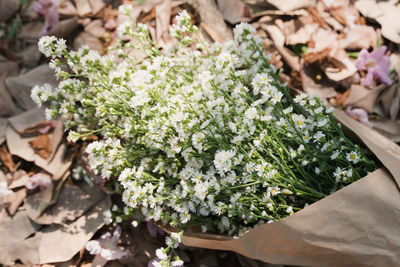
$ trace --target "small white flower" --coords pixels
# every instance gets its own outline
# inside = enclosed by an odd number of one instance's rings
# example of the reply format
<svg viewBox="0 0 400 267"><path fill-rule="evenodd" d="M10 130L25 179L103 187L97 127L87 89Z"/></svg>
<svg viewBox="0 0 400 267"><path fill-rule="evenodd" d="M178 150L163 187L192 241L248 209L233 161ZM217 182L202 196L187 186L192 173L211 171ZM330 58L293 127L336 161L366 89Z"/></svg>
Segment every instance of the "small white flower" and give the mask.
<svg viewBox="0 0 400 267"><path fill-rule="evenodd" d="M166 260L168 257L169 256L165 253L165 249L161 248L160 248L156 250L156 254L157 258L159 258L161 260Z"/></svg>
<svg viewBox="0 0 400 267"><path fill-rule="evenodd" d="M353 151L351 152L346 154L346 156L347 160L354 163L358 163L360 159L360 158L359 154L355 151Z"/></svg>
<svg viewBox="0 0 400 267"><path fill-rule="evenodd" d="M130 15L131 11L132 13L133 8L131 4L124 4L120 6L119 7L119 13L126 15Z"/></svg>
<svg viewBox="0 0 400 267"><path fill-rule="evenodd" d="M39 51L47 57L50 57L52 54L54 50L53 45L54 47L54 42L58 39L54 36L44 36L40 38L38 44Z"/></svg>
<svg viewBox="0 0 400 267"><path fill-rule="evenodd" d="M286 211L288 214L292 214L293 212L293 208L294 207L290 206L286 209Z"/></svg>

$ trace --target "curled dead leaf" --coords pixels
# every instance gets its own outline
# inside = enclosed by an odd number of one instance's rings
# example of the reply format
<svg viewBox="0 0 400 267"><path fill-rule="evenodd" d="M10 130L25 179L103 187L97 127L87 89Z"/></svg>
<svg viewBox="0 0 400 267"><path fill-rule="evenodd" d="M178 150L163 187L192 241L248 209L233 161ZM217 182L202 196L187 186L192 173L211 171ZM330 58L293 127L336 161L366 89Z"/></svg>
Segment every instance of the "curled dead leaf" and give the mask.
<svg viewBox="0 0 400 267"><path fill-rule="evenodd" d="M45 159L48 159L50 156L52 152L52 144L50 134L46 133L47 134L39 134L34 140L29 142L29 143L34 150L39 156Z"/></svg>
<svg viewBox="0 0 400 267"><path fill-rule="evenodd" d="M10 172L14 172L15 168L15 164L10 153L9 152L5 144L4 144L0 146L0 159L2 163L3 164L7 167Z"/></svg>

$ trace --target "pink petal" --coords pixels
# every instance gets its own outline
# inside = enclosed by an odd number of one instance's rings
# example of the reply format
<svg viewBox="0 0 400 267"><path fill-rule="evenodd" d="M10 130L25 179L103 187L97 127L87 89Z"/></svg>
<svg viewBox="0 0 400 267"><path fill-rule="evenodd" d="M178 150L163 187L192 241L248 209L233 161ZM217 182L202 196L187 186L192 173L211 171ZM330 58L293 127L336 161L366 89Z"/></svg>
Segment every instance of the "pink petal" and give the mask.
<svg viewBox="0 0 400 267"><path fill-rule="evenodd" d="M116 21L114 20L116 19L111 18L109 19L108 19L104 26L105 28L109 30L113 30L118 26Z"/></svg>
<svg viewBox="0 0 400 267"><path fill-rule="evenodd" d="M47 126L46 126L38 130L39 133L44 134L48 132L49 132L52 127L49 125Z"/></svg>
<svg viewBox="0 0 400 267"><path fill-rule="evenodd" d="M108 260L113 260L120 259L127 255L128 255L129 251L125 250L123 250L117 247L118 248L112 249L103 249L100 254L102 257Z"/></svg>
<svg viewBox="0 0 400 267"><path fill-rule="evenodd" d="M370 128L372 128L372 124L369 122L368 118L368 114L365 110L360 108L356 108L352 109L351 106L347 106L345 113L350 117L360 122Z"/></svg>
<svg viewBox="0 0 400 267"><path fill-rule="evenodd" d="M364 70L366 69L365 65L367 60L369 56L369 52L365 49L363 49L359 52L357 60L355 61L355 65L358 71L359 70Z"/></svg>
<svg viewBox="0 0 400 267"><path fill-rule="evenodd" d="M385 54L387 48L386 46L382 46L378 48L370 53L370 56L376 61L380 61Z"/></svg>
<svg viewBox="0 0 400 267"><path fill-rule="evenodd" d="M374 71L369 69L368 68L368 72L364 80L363 84L367 86L370 86L372 82L374 74Z"/></svg>
<svg viewBox="0 0 400 267"><path fill-rule="evenodd" d="M89 251L91 255L96 255L101 253L102 249L100 245L100 242L96 240L92 240L88 242L85 247L87 251Z"/></svg>
<svg viewBox="0 0 400 267"><path fill-rule="evenodd" d="M41 190L44 190L50 185L51 181L51 176L47 175L49 174L42 173L38 173L29 178L28 182L24 185L30 190L33 190L37 188L38 187L40 187Z"/></svg>
<svg viewBox="0 0 400 267"><path fill-rule="evenodd" d="M376 68L374 72L374 73L378 78L381 81L387 84L387 85L391 85L392 83L392 81L389 75L389 72L381 68Z"/></svg>

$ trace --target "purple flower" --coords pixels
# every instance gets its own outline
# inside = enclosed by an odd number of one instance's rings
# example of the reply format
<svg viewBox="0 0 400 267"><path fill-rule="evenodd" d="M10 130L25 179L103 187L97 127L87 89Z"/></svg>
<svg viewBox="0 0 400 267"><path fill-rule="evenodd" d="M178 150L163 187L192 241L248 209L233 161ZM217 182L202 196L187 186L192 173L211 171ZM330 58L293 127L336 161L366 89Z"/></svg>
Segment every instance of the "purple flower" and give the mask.
<svg viewBox="0 0 400 267"><path fill-rule="evenodd" d="M114 232L112 236L110 232L105 233L98 239L89 241L86 245L86 250L88 250L92 255L96 255L96 261L101 262L105 264L107 261L112 260L120 259L128 254L129 252L118 247L118 243L121 233L121 229L118 225Z"/></svg>
<svg viewBox="0 0 400 267"><path fill-rule="evenodd" d="M350 117L356 120L370 128L372 128L372 124L369 122L368 118L368 114L365 110L360 108L354 108L353 110L351 106L347 106L345 113L346 114Z"/></svg>
<svg viewBox="0 0 400 267"><path fill-rule="evenodd" d="M58 7L59 9L59 0L39 0L33 5L33 9L34 9L36 13L43 15L45 17L45 21L44 25L42 29L42 35L45 35L49 29L53 27L59 20Z"/></svg>
<svg viewBox="0 0 400 267"><path fill-rule="evenodd" d="M368 72L366 77L364 81L364 85L370 86L372 81L375 76L381 81L389 85L393 83L389 76L390 68L390 58L387 56L385 54L387 48L386 46L382 46L375 50L370 53L365 49L361 50L355 63L358 70L367 70Z"/></svg>
<svg viewBox="0 0 400 267"><path fill-rule="evenodd" d="M25 185L29 190L33 190L39 187L41 191L45 190L51 183L51 176L48 175L48 174L40 172L40 173L35 174L31 177L29 179L26 183Z"/></svg>

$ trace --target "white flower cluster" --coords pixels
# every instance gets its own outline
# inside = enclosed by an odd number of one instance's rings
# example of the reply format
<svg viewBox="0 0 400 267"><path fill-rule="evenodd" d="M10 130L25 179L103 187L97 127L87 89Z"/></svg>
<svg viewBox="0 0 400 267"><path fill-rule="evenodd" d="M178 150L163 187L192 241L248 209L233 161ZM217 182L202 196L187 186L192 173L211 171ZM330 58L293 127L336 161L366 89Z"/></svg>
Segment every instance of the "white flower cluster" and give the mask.
<svg viewBox="0 0 400 267"><path fill-rule="evenodd" d="M147 220L162 221L180 229L200 224L204 231L217 231L234 235L245 233L251 227L285 217L362 177L375 168L375 164L367 158L359 148L346 138L323 102L316 98L301 94L291 98L287 87L279 82L277 71L263 54L262 40L253 35L254 29L248 24L239 24L234 31L234 40L223 45L209 45L199 37L186 12L178 16L178 23L174 28L179 41L164 55L151 40L145 27L139 25L135 29L131 24L121 25L120 33L136 37L135 45L145 50L148 57L140 62L124 54L123 61L107 56L101 56L85 47L76 52L60 51L60 41L43 37L41 51L56 58L62 55L73 73L63 75L63 80L50 96L45 89L31 95L39 102L53 100L53 109L47 113L53 117L60 116L66 119L66 126L71 129L70 140L75 141L95 134L101 138L88 146L89 164L94 171L112 182L116 181L123 187L122 200L132 210L139 207ZM199 45L199 50L191 49L184 40L183 32ZM117 49L131 49L130 43Z"/></svg>
<svg viewBox="0 0 400 267"><path fill-rule="evenodd" d="M176 253L175 250L179 245L181 242L181 237L183 233L184 232L180 232L178 233L172 232L171 235L166 237L166 241L165 242L167 246L167 248L160 248L156 250L157 261L152 261L152 265L157 267L170 266L178 266L176 267L184 266L184 263L179 257ZM171 259L172 255L168 255L172 253L171 252L175 255L172 262Z"/></svg>

